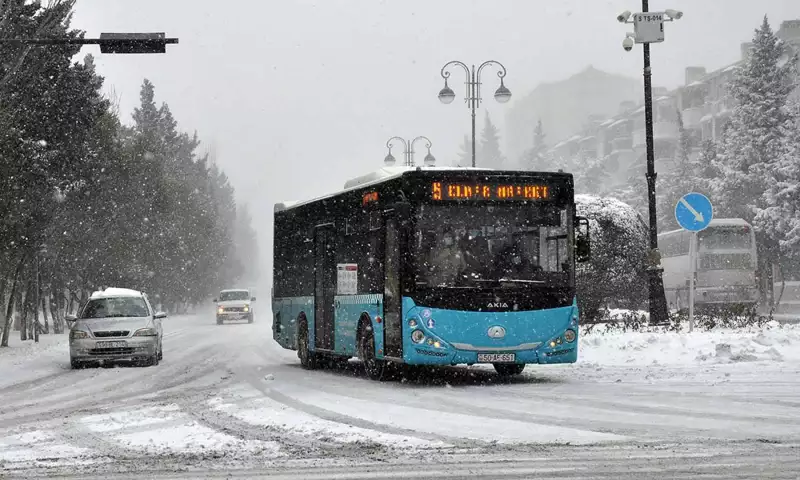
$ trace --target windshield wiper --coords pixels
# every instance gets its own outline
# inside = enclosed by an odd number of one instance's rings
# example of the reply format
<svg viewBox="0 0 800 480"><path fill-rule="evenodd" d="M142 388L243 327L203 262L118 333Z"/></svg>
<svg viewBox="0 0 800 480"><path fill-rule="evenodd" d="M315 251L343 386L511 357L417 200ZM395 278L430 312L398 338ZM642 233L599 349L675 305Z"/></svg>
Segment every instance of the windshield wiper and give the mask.
<svg viewBox="0 0 800 480"><path fill-rule="evenodd" d="M512 283L535 284L543 284L547 282L543 280L533 280L517 279L501 278L499 279L473 279L472 281L484 283Z"/></svg>
<svg viewBox="0 0 800 480"><path fill-rule="evenodd" d="M542 284L547 282L543 280L534 280L518 279L514 279L502 278L497 281L503 283L515 283L538 284Z"/></svg>

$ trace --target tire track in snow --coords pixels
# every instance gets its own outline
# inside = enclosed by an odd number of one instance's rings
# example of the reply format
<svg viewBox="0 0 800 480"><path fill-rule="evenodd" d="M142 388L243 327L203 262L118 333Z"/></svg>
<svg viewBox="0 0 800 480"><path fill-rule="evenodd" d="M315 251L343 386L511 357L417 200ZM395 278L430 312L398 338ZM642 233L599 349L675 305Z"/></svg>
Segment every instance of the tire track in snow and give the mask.
<svg viewBox="0 0 800 480"><path fill-rule="evenodd" d="M335 412L318 406L308 404L286 395L266 386L261 376L250 371L240 370L236 373L252 387L270 399L291 408L324 420L382 433L415 438L435 442L440 442L460 448L470 448L482 445L489 445L490 442L467 440L461 438L403 428L394 427Z"/></svg>

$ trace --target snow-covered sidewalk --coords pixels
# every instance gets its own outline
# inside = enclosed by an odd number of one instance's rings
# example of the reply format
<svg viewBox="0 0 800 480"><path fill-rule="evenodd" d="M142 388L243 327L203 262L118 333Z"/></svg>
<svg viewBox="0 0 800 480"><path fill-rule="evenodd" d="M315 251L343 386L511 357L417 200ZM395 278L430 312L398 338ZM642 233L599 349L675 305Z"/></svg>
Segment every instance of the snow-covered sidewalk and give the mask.
<svg viewBox="0 0 800 480"><path fill-rule="evenodd" d="M655 329L637 332L604 331L604 326L595 327L590 333L582 332L579 349L580 363L594 363L602 365L671 365L722 364L740 362L800 362L800 325L781 325L777 322L772 322L763 328L753 327L742 329L719 328L708 331L696 330L692 332L671 332Z"/></svg>

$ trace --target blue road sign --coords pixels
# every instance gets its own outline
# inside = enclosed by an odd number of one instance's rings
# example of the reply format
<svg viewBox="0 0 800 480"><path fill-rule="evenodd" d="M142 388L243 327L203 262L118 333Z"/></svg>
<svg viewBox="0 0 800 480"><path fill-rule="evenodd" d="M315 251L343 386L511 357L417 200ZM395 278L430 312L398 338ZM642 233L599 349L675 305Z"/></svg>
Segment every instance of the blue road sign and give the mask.
<svg viewBox="0 0 800 480"><path fill-rule="evenodd" d="M678 201L675 207L675 217L679 225L686 230L696 232L705 229L709 224L713 218L713 207L710 201L705 195L693 192L685 195Z"/></svg>

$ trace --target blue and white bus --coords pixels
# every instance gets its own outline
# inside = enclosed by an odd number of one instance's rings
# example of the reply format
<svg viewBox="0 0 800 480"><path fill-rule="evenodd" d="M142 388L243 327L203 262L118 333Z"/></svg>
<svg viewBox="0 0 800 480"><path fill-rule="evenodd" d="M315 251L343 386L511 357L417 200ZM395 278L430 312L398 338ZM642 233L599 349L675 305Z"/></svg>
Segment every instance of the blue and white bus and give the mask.
<svg viewBox="0 0 800 480"><path fill-rule="evenodd" d="M578 356L578 313L575 289L575 262L589 259L588 221L576 217L572 174L415 167L385 167L377 172L347 182L343 191L307 202L276 204L274 221L273 338L285 348L297 350L303 368L314 369L323 361L360 357L370 378L380 379L389 363L420 365L492 364L500 375L519 375L527 364L574 363Z"/></svg>

